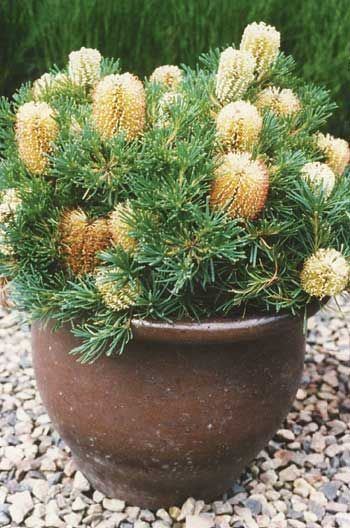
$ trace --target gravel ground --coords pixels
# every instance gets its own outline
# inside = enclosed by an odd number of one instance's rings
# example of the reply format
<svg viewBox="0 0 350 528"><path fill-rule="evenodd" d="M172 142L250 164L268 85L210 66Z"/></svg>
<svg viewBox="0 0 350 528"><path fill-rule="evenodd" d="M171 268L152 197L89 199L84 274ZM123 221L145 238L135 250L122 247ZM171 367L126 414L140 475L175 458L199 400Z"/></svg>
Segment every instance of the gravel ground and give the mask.
<svg viewBox="0 0 350 528"><path fill-rule="evenodd" d="M83 475L75 469L68 449L53 429L37 393L31 363L28 330L16 320L16 315L0 312L0 392L2 409L0 423L0 526L37 528L44 527L149 528L210 528L214 526L221 528L304 528L329 527L350 528L350 385L349 332L346 321L350 322L350 314L342 318L333 312L327 310L310 320L307 353L303 382L293 407L281 429L245 472L242 478L222 500L209 504L189 498L181 508L160 509L156 512L140 509L137 505L127 506L123 501L109 499L93 490Z"/></svg>

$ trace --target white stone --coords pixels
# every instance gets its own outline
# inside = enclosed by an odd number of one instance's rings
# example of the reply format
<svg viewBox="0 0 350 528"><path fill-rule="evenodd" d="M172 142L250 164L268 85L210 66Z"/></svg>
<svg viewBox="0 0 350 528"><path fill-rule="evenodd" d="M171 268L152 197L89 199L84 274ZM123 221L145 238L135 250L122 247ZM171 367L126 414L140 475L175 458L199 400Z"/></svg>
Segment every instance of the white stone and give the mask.
<svg viewBox="0 0 350 528"><path fill-rule="evenodd" d="M84 475L79 471L77 471L75 475L73 483L73 487L78 490L83 492L85 491L89 491L90 489L90 484Z"/></svg>
<svg viewBox="0 0 350 528"><path fill-rule="evenodd" d="M95 490L93 494L93 500L98 503L102 502L105 497L106 496L97 490Z"/></svg>
<svg viewBox="0 0 350 528"><path fill-rule="evenodd" d="M213 528L215 524L214 518L205 514L201 514L197 515L187 515L186 518L185 528Z"/></svg>
<svg viewBox="0 0 350 528"><path fill-rule="evenodd" d="M193 515L195 508L195 506L196 502L194 498L188 498L182 506L180 514L177 520L180 521L184 520L188 515Z"/></svg>
<svg viewBox="0 0 350 528"><path fill-rule="evenodd" d="M156 515L159 519L161 519L170 524L172 523L172 519L168 512L163 508L157 510Z"/></svg>
<svg viewBox="0 0 350 528"><path fill-rule="evenodd" d="M297 467L297 466L293 464L279 472L279 479L283 482L292 482L296 480L299 476L300 475L300 471Z"/></svg>
<svg viewBox="0 0 350 528"><path fill-rule="evenodd" d="M74 501L71 507L73 511L81 511L86 509L87 508L87 504L78 496Z"/></svg>
<svg viewBox="0 0 350 528"><path fill-rule="evenodd" d="M350 513L338 513L335 515L335 519L338 527L341 528L350 528Z"/></svg>
<svg viewBox="0 0 350 528"><path fill-rule="evenodd" d="M45 500L48 494L49 490L49 485L47 481L42 479L34 479L31 481L32 487L32 491L33 495L41 501Z"/></svg>
<svg viewBox="0 0 350 528"><path fill-rule="evenodd" d="M344 472L339 472L334 475L334 480L339 480L345 483L346 484L350 484L350 472L349 470Z"/></svg>
<svg viewBox="0 0 350 528"><path fill-rule="evenodd" d="M295 436L293 432L291 430L287 429L279 429L276 434L278 438L288 441L293 441L295 440Z"/></svg>
<svg viewBox="0 0 350 528"><path fill-rule="evenodd" d="M110 511L115 512L120 512L124 510L125 506L125 501L124 501L117 499L112 499L107 498L103 499L103 507Z"/></svg>
<svg viewBox="0 0 350 528"><path fill-rule="evenodd" d="M11 495L8 499L11 503L9 510L10 514L13 521L18 524L22 523L24 519L32 510L34 506L32 498L28 491L20 492Z"/></svg>
<svg viewBox="0 0 350 528"><path fill-rule="evenodd" d="M65 522L66 520L67 525L73 528L78 528L80 525L81 520L83 515L74 513L69 513L69 514L64 516Z"/></svg>
<svg viewBox="0 0 350 528"><path fill-rule="evenodd" d="M299 478L294 481L294 491L296 494L306 498L314 491L315 491L313 487L304 479L303 478Z"/></svg>

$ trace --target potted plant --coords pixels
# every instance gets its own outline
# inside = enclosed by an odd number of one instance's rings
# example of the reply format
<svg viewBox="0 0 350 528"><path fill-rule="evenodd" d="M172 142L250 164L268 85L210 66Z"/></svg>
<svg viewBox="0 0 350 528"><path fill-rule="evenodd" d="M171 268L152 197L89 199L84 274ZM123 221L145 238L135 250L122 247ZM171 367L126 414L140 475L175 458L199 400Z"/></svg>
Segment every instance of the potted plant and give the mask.
<svg viewBox="0 0 350 528"><path fill-rule="evenodd" d="M99 490L138 504L154 507L179 503L190 495L208 499L221 494L272 436L292 404L302 371L306 317L326 299L349 288L350 177L346 169L350 156L348 143L321 132L335 107L325 89L303 83L294 73L294 60L280 52L280 33L262 22L247 25L239 47L215 50L201 57L198 68L159 66L144 83L131 73L120 73L119 61L103 59L97 50L83 48L70 54L67 69L52 71L17 91L12 101L1 101L1 270L3 287L9 291L16 306L28 313L33 324L33 357L39 390L55 426L70 447L77 464Z"/></svg>

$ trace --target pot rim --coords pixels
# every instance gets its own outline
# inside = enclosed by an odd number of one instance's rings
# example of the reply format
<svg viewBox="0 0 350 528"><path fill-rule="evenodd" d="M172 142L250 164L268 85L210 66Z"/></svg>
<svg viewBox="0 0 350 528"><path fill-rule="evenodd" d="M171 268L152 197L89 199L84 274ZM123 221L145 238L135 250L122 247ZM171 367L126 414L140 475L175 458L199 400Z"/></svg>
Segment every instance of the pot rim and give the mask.
<svg viewBox="0 0 350 528"><path fill-rule="evenodd" d="M204 343L228 343L255 340L279 332L287 331L298 326L302 327L306 318L313 316L328 302L329 298L320 303L313 302L307 305L305 314L293 315L286 313L266 315L250 315L231 318L210 318L199 321L185 319L176 321L172 323L157 320L132 318L131 325L133 339L137 341L162 343L173 342L192 344Z"/></svg>
<svg viewBox="0 0 350 528"><path fill-rule="evenodd" d="M285 314L281 315L261 316L250 316L243 318L230 319L218 318L205 319L199 322L198 321L180 320L173 323L147 319L132 319L131 326L134 340L138 341L158 343L172 342L193 344L206 343L230 343L240 341L246 341L255 340L274 333L285 331L296 325L302 325L304 320L300 317Z"/></svg>

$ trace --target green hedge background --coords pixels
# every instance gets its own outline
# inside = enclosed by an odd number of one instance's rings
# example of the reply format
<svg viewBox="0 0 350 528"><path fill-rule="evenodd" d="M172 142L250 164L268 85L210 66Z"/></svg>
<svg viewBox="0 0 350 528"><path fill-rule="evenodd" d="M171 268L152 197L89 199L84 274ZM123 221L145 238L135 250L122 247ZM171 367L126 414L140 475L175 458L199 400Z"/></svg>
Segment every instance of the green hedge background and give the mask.
<svg viewBox="0 0 350 528"><path fill-rule="evenodd" d="M20 82L38 77L53 63L62 66L67 61L67 53L84 45L98 48L104 56L121 56L123 68L143 76L150 73L156 65L168 63L187 63L193 65L198 55L211 47L222 46L234 42L238 43L243 29L248 22L263 20L276 26L282 32L282 47L287 52L293 54L299 65L299 70L307 79L324 85L331 90L339 108L331 123L331 132L346 137L350 136L350 75L349 71L350 15L350 0L123 0L0 0L1 35L0 40L0 94L11 95Z"/></svg>

